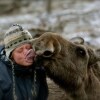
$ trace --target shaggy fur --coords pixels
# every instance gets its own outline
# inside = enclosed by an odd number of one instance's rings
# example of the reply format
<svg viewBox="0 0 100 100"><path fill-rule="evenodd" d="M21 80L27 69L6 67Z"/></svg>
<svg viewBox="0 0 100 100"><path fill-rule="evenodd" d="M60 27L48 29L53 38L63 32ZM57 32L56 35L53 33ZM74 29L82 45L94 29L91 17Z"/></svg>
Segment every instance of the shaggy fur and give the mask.
<svg viewBox="0 0 100 100"><path fill-rule="evenodd" d="M69 41L68 41L61 36L55 33L52 33L48 32L50 33L45 33L38 38L34 40L33 41L33 48L35 48L37 56L37 60L38 64L42 64L46 70L48 76L65 91L69 99L65 99L68 100L100 100L100 82L98 78L97 78L92 69L92 67L100 58L97 57L92 49L90 49L85 46L80 44L76 44Z"/></svg>

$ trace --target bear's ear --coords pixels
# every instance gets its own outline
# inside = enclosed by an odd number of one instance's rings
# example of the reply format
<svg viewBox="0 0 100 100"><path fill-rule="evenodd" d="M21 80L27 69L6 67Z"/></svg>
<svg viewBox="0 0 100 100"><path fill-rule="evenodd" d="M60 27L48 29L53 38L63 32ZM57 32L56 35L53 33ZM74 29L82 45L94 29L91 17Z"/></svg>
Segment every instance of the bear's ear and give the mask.
<svg viewBox="0 0 100 100"><path fill-rule="evenodd" d="M81 37L74 37L70 39L70 41L76 44L84 44L84 39Z"/></svg>

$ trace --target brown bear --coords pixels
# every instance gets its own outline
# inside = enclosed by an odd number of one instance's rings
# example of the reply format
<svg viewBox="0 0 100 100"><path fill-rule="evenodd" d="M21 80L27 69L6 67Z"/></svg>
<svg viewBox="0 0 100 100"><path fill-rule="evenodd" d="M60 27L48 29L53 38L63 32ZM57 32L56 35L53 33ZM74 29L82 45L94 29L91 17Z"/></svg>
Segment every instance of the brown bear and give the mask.
<svg viewBox="0 0 100 100"><path fill-rule="evenodd" d="M100 60L100 57L97 56L93 50L81 44L78 44L70 42L60 35L56 33L52 33L49 32L45 33L39 37L33 40L33 49L34 47L37 55L36 60L36 61L39 66L39 64L43 66L44 66L45 69L48 76L49 77L65 91L67 96L66 100L100 100L100 82L98 78L94 73L92 69L92 67L96 62Z"/></svg>

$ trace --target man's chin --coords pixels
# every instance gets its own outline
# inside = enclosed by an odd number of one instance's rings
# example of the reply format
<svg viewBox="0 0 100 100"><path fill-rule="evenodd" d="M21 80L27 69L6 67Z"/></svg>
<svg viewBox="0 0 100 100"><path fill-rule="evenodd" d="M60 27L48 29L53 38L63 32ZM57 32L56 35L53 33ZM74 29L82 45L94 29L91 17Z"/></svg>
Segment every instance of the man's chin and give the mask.
<svg viewBox="0 0 100 100"><path fill-rule="evenodd" d="M26 63L22 65L24 65L24 67L29 67L33 64L31 63Z"/></svg>
<svg viewBox="0 0 100 100"><path fill-rule="evenodd" d="M26 64L30 64L28 65L33 64L33 61L28 60L27 59Z"/></svg>

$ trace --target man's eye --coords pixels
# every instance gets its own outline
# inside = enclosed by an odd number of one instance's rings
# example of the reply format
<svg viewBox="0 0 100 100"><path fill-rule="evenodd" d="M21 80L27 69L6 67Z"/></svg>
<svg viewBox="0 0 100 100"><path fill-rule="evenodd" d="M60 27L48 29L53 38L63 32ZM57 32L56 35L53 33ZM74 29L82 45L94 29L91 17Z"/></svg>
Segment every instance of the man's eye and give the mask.
<svg viewBox="0 0 100 100"><path fill-rule="evenodd" d="M19 53L23 52L23 49L20 49L16 51Z"/></svg>

